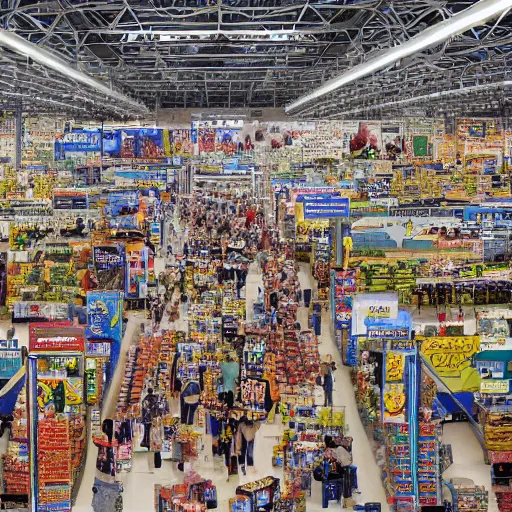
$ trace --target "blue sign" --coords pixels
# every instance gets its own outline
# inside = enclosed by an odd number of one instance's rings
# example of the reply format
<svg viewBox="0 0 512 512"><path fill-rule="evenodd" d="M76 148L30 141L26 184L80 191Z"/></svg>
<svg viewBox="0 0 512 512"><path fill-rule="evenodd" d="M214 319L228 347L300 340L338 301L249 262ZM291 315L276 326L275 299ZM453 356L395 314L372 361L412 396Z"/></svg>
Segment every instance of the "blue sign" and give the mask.
<svg viewBox="0 0 512 512"><path fill-rule="evenodd" d="M91 130L76 129L70 132L66 133L60 138L55 141L55 160L63 160L67 158L67 153L80 152L100 152L101 148L101 137L99 129Z"/></svg>
<svg viewBox="0 0 512 512"><path fill-rule="evenodd" d="M358 341L356 336L350 336L347 343L346 364L348 366L355 367L358 363Z"/></svg>
<svg viewBox="0 0 512 512"><path fill-rule="evenodd" d="M111 339L120 342L122 338L122 303L120 291L93 291L87 293L88 324L85 333L87 339Z"/></svg>
<svg viewBox="0 0 512 512"><path fill-rule="evenodd" d="M0 348L0 379L11 379L18 371L22 365L22 356L21 349L5 348Z"/></svg>
<svg viewBox="0 0 512 512"><path fill-rule="evenodd" d="M309 219L349 217L350 213L350 201L348 198L336 197L331 197L326 200L304 201L304 218Z"/></svg>
<svg viewBox="0 0 512 512"><path fill-rule="evenodd" d="M155 170L138 170L134 171L116 170L114 174L117 177L123 178L135 181L160 181L167 182L167 169L157 169Z"/></svg>
<svg viewBox="0 0 512 512"><path fill-rule="evenodd" d="M375 339L385 338L386 339L410 339L410 337L412 326L412 319L410 314L404 310L399 310L397 318L383 318L367 317L364 321L367 328L367 337Z"/></svg>
<svg viewBox="0 0 512 512"><path fill-rule="evenodd" d="M329 201L331 198L340 196L339 191L334 193L318 194L302 194L297 196L296 202L300 203L311 202Z"/></svg>
<svg viewBox="0 0 512 512"><path fill-rule="evenodd" d="M119 358L123 332L123 321L122 317L123 305L121 293L117 291L93 291L87 293L88 324L85 332L88 342L88 346L94 340L112 340L110 347L110 363L107 369L107 383L109 383L113 374Z"/></svg>

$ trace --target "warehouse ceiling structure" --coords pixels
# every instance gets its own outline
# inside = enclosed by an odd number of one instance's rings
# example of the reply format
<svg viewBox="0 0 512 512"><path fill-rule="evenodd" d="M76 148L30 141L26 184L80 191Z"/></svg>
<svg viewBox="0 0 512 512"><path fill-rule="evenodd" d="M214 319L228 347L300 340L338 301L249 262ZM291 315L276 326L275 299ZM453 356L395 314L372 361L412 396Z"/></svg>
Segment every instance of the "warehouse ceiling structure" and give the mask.
<svg viewBox="0 0 512 512"><path fill-rule="evenodd" d="M119 0L101 1L59 0L55 1L1 0L0 52L2 103L17 102L38 111L59 111L82 117L111 118L142 117L158 108L186 108L217 109L285 107L290 115L307 118L328 117L394 116L422 111L434 116L445 112L470 114L485 111L490 115L507 113L512 82L510 67L512 55L512 2L501 0L503 9L489 19L474 22L470 28L390 64L386 67L311 100L297 104L297 98L305 98L324 84L412 40L430 27L450 23L453 17L479 4L491 4L492 0L394 0L157 0L141 1ZM31 43L29 48L21 48L24 42Z"/></svg>

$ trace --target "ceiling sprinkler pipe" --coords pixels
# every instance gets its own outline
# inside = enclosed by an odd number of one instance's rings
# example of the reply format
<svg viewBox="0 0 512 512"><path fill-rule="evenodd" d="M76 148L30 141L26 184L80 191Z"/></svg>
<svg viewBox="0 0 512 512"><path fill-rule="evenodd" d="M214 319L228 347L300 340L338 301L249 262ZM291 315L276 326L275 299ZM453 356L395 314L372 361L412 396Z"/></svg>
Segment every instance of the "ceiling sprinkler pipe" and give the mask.
<svg viewBox="0 0 512 512"><path fill-rule="evenodd" d="M478 3L444 21L424 30L404 43L390 49L382 51L375 57L362 64L358 65L325 83L313 91L299 98L285 108L286 113L292 114L305 104L310 103L348 84L386 68L396 63L402 59L410 56L443 42L476 26L480 26L508 10L512 7L512 0L480 0Z"/></svg>

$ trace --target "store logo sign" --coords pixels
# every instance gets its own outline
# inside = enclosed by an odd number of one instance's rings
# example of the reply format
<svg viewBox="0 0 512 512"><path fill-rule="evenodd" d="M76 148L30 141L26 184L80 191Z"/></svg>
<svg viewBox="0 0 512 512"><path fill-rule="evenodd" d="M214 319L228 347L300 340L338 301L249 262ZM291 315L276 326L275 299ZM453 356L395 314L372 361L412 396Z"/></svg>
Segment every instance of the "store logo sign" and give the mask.
<svg viewBox="0 0 512 512"><path fill-rule="evenodd" d="M481 380L480 391L481 393L494 394L508 393L510 388L510 380Z"/></svg>
<svg viewBox="0 0 512 512"><path fill-rule="evenodd" d="M367 317L378 318L390 318L391 316L391 310L390 306L384 305L369 305L367 311Z"/></svg>

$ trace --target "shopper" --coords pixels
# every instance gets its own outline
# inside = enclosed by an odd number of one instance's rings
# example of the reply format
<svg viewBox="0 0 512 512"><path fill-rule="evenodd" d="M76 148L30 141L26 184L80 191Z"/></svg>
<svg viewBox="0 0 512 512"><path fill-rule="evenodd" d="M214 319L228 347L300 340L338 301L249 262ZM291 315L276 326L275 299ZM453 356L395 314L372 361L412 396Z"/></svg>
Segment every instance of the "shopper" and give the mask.
<svg viewBox="0 0 512 512"><path fill-rule="evenodd" d="M243 416L240 421L236 434L235 441L236 453L238 456L238 464L242 471L243 475L246 475L246 466L250 468L254 468L254 446L256 434L260 427L260 423L258 422L249 421L247 417Z"/></svg>
<svg viewBox="0 0 512 512"><path fill-rule="evenodd" d="M222 374L224 398L225 402L230 409L233 407L236 394L236 386L240 373L240 365L235 355L233 354L228 354L225 361L220 363L221 370Z"/></svg>
<svg viewBox="0 0 512 512"><path fill-rule="evenodd" d="M323 362L321 367L322 385L324 392L324 407L332 407L333 403L332 396L333 398L333 373L336 369L335 363L327 357L327 360Z"/></svg>
<svg viewBox="0 0 512 512"><path fill-rule="evenodd" d="M6 337L7 341L11 341L14 339L15 333L15 327L11 324L10 328L7 331Z"/></svg>

